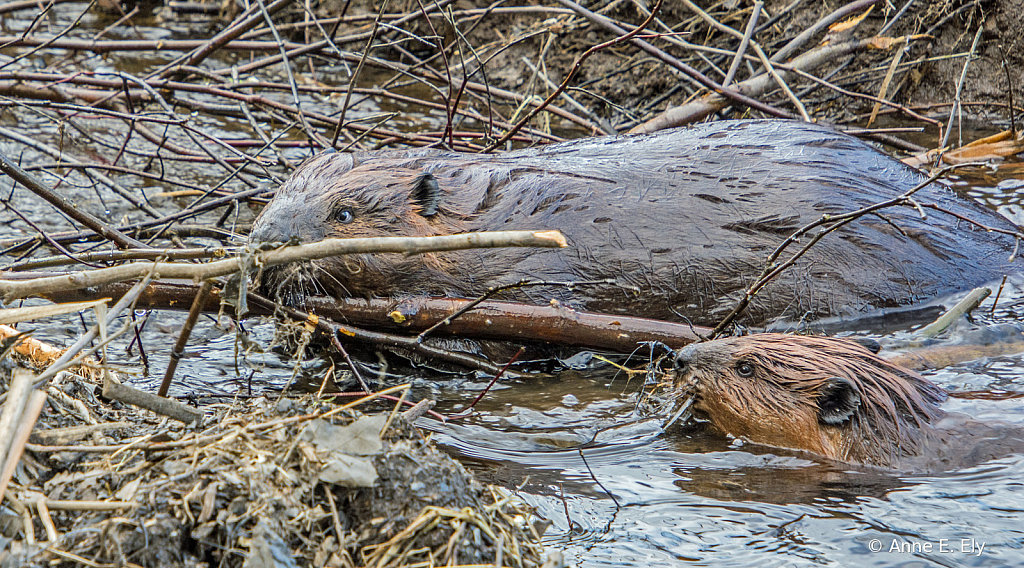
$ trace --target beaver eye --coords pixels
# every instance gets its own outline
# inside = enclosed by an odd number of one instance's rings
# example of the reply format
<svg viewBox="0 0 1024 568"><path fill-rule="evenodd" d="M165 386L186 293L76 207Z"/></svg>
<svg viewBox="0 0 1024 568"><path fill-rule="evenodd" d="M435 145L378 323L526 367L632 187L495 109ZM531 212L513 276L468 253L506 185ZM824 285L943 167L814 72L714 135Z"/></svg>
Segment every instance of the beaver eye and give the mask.
<svg viewBox="0 0 1024 568"><path fill-rule="evenodd" d="M736 371L739 376L746 378L752 377L755 372L755 368L752 363L746 362L739 362L736 367Z"/></svg>
<svg viewBox="0 0 1024 568"><path fill-rule="evenodd" d="M338 211L335 215L335 219L341 223L351 223L354 219L354 214L351 209L346 208Z"/></svg>

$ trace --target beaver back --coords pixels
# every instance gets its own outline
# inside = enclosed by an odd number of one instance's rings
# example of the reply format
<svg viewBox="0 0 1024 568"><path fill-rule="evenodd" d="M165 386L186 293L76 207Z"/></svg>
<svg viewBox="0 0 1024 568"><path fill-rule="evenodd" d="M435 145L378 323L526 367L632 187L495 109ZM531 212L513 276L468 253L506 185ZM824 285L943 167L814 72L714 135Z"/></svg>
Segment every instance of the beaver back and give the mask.
<svg viewBox="0 0 1024 568"><path fill-rule="evenodd" d="M511 293L508 299L537 303L554 299L589 310L713 324L732 308L765 267L766 258L794 231L827 215L841 214L896 197L925 180L923 175L852 137L813 124L775 120L717 122L652 134L589 139L492 155L420 150L319 155L305 164L284 184L253 226L252 241L315 240L329 236L434 235L486 230L557 229L565 233L571 248L558 250L496 249L406 257L387 255L351 257L321 263L334 293L388 296L402 294L477 296L491 286L528 278L559 281L613 280L615 284L525 289ZM791 268L757 295L741 321L754 326L777 318L810 319L912 304L972 287L1021 268L1010 257L1015 245L1012 237L980 230L947 213L931 212L926 219L913 207L903 206L866 216L825 237ZM915 199L996 228L1016 229L1008 220L934 183L915 194Z"/></svg>

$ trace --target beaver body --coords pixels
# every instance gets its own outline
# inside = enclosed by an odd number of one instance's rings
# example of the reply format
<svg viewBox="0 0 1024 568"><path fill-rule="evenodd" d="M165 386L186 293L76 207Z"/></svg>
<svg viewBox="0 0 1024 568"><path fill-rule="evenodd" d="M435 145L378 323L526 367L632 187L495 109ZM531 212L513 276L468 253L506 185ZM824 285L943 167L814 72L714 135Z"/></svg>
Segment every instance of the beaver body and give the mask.
<svg viewBox="0 0 1024 568"><path fill-rule="evenodd" d="M706 420L715 431L758 444L806 451L834 460L908 471L936 471L974 465L1000 456L1024 450L1024 431L1010 424L978 422L964 415L944 412L939 405L947 398L944 390L910 370L879 357L857 342L835 338L766 333L692 344L676 352L677 387L692 397L693 414Z"/></svg>
<svg viewBox="0 0 1024 568"><path fill-rule="evenodd" d="M589 139L492 155L417 150L318 155L301 166L277 193L253 226L251 241L313 241L328 237L425 236L488 230L557 229L566 234L570 249L495 249L412 256L364 255L318 261L310 266L272 270L263 283L273 293L372 296L422 295L475 297L492 287L526 278L553 281L614 281L573 288L526 288L505 298L535 304L557 299L571 306L607 313L626 314L711 325L727 313L764 269L766 258L794 231L824 216L845 213L895 197L925 180L923 175L852 137L822 127L790 121L725 121L651 134ZM913 207L895 207L862 218L824 238L794 266L757 295L739 322L758 326L777 318L802 319L852 315L879 308L904 306L971 287L1021 269L1010 260L1014 238L981 230L946 213L931 211L926 219ZM1016 229L1009 221L935 183L916 193L914 198L997 229Z"/></svg>

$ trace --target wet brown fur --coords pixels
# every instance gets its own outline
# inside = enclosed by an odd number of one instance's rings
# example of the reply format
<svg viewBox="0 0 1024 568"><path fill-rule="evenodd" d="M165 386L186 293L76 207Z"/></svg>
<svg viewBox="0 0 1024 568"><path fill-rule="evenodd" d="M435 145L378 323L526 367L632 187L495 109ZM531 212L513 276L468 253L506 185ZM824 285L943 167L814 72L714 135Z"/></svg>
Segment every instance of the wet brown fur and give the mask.
<svg viewBox="0 0 1024 568"><path fill-rule="evenodd" d="M430 220L418 214L420 208L406 199L421 172L399 168L357 167L341 175L335 172L338 168L337 155L325 154L308 161L288 181L282 192L295 192L291 197L305 203L310 220L304 241L313 241L331 237L374 237L397 234L416 237L452 234L465 231L460 222L470 217L446 208ZM425 254L412 257L400 257L392 255L353 255L316 261L311 264L292 266L268 274L270 286L275 290L298 284L304 287L295 297L318 293L343 296L370 296L399 292L398 282L410 275L418 275L436 282L452 281L454 262L435 254ZM330 214L346 207L359 215L359 222L344 225L330 218ZM326 188L322 185L327 179L336 182Z"/></svg>
<svg viewBox="0 0 1024 568"><path fill-rule="evenodd" d="M296 304L306 294L391 297L405 295L478 297L491 287L526 280L606 282L577 288L533 287L504 293L502 299L538 304L554 301L593 311L713 325L729 311L763 269L766 257L795 230L826 215L848 212L898 195L923 180L921 174L846 135L805 123L782 121L724 121L649 135L594 138L488 156L422 149L318 155L299 167L255 222L250 238L253 242L300 240L307 243L329 237L423 236L499 230L561 230L570 248L541 250L514 248L421 255L354 255L269 271L263 282L270 293L282 292ZM869 215L830 235L755 297L738 323L757 327L775 319L806 320L904 306L979 284L1017 270L1008 260L1015 242L1008 236L973 229L951 216L936 213L924 221L912 207L886 210L884 219ZM918 192L917 198L995 228L1011 225L1004 219L936 183ZM427 197L417 190L422 179L430 179L438 190ZM350 223L341 222L337 214L346 209L354 214Z"/></svg>
<svg viewBox="0 0 1024 568"><path fill-rule="evenodd" d="M679 351L677 362L680 375L677 384L694 394L693 408L706 416L714 428L722 433L760 444L808 451L836 460L898 468L902 458L920 455L935 421L944 415L937 405L945 399L945 392L916 373L893 364L854 342L842 339L770 333L723 339L691 345ZM825 424L819 419L818 396L825 384L834 376L852 381L860 395L860 404L853 416L840 425ZM740 363L754 365L754 376L741 377L738 370Z"/></svg>

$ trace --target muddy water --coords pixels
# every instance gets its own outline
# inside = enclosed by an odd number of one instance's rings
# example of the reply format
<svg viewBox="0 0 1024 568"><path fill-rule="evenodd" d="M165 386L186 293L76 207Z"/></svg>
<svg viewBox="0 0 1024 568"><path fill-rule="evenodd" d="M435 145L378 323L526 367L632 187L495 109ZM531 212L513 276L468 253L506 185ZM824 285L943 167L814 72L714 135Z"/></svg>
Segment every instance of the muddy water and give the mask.
<svg viewBox="0 0 1024 568"><path fill-rule="evenodd" d="M485 397L470 418L445 424L424 418L421 423L438 442L491 482L515 489L553 523L545 535L546 545L563 551L571 566L758 566L1021 566L1024 560L1024 456L1012 456L967 469L928 476L899 476L824 463L808 456L756 447L709 435L693 424L662 430L662 420L637 409L641 391L651 388L639 377L629 378L597 362L586 369L528 380L503 381ZM175 395L188 398L243 396L277 390L292 376L293 363L274 352L241 348L233 331L206 318L200 324L178 369ZM140 387L153 388L161 378L184 316L178 312L152 312L140 335L146 358L126 337L111 348L110 356ZM1024 391L1024 356L1003 356L956 366L928 375L949 389ZM1024 224L1024 173L1007 176L982 174L959 181L959 190ZM476 378L425 379L413 377L416 396L436 398L442 413L462 410L487 384ZM1024 424L1024 404L1019 400L993 401L952 399L946 407L982 419ZM61 188L110 220L139 216L110 194L77 188L72 174ZM9 111L0 116L0 124L56 145L56 124L31 113ZM1014 323L1024 311L1024 291L1013 286L1003 292L996 310L988 316L991 297L979 311L981 323ZM116 68L140 74L169 59L146 56L83 58L76 63L86 69ZM46 229L63 229L68 225L23 189L15 189L14 204ZM69 344L92 318L35 324L36 336L60 345ZM851 331L897 345L919 322L877 322ZM195 26L170 26L140 17L135 31L121 30L125 37L186 38ZM209 186L220 180L208 167L170 163L176 180ZM95 136L117 143L124 132L119 124L82 117ZM200 116L200 127L229 139L240 130L232 121ZM243 324L256 345L269 346L274 324L249 320ZM57 31L70 24L85 5L72 3L55 12L47 24ZM6 211L0 213L0 239L33 232ZM49 161L4 138L0 148L29 162ZM6 17L1 26L6 34L22 33L30 20ZM111 22L87 14L80 26L95 32ZM148 182L132 188L152 194L172 188ZM172 211L181 203L153 198L160 209ZM406 110L368 106L353 113ZM412 116L406 124L410 129L424 119Z"/></svg>

